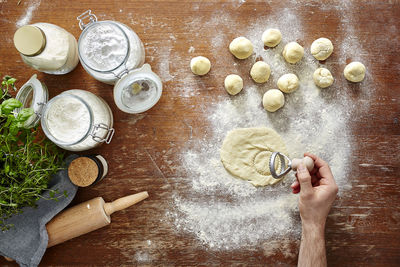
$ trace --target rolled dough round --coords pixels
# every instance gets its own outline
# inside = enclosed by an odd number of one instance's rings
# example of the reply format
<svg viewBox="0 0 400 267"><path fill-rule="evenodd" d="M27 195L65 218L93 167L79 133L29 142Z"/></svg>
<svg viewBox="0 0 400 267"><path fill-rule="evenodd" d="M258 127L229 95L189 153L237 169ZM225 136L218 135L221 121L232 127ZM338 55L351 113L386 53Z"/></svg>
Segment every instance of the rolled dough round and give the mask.
<svg viewBox="0 0 400 267"><path fill-rule="evenodd" d="M285 145L281 136L272 129L264 127L258 128L240 128L229 131L224 140L220 152L221 160L226 170L236 177L248 181L255 186L263 186L275 184L281 180L273 178L269 169L269 160L272 152L278 151L287 154L287 151Z"/></svg>

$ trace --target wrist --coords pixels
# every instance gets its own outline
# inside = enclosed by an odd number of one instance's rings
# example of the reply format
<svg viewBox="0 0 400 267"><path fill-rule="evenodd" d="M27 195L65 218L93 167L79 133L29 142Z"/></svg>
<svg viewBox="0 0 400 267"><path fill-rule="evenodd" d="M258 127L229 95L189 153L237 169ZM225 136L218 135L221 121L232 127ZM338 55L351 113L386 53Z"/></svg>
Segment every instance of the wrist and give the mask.
<svg viewBox="0 0 400 267"><path fill-rule="evenodd" d="M309 233L315 235L322 235L323 237L325 230L325 221L321 222L312 222L302 221L302 233L308 234Z"/></svg>

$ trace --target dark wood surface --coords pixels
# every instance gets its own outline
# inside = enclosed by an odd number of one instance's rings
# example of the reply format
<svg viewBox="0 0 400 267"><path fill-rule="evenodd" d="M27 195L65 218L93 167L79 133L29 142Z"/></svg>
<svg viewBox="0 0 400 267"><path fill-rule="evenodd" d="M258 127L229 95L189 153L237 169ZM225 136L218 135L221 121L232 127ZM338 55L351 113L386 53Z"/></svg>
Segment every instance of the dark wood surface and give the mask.
<svg viewBox="0 0 400 267"><path fill-rule="evenodd" d="M116 135L110 145L104 145L95 150L107 158L110 166L109 176L97 186L79 191L73 203L78 203L99 196L109 200L132 193L147 190L150 195L149 199L112 217L112 225L47 250L41 264L64 266L69 265L96 266L139 265L185 266L200 265L295 266L297 259L298 242L294 241L288 246L292 253L289 257L280 252L266 256L261 249L254 247L224 252L206 250L192 235L177 232L163 217L171 205L171 194L176 190L189 194L190 187L177 178L174 168L179 165L177 156L190 138L199 139L205 136L208 127L204 110L213 98L226 94L222 88L225 65L234 61L226 48L230 41L257 17L267 17L286 7L294 10L306 23L302 44L307 47L322 33L340 41L346 33L339 30L337 16L342 10L333 13L327 6L339 6L339 1L294 2L290 1L255 2L225 1L60 1L42 0L33 12L31 22L50 22L65 28L78 38L80 31L75 17L90 8L102 19L116 20L131 26L146 46L146 60L164 80L164 92L158 105L142 115L129 115L118 110L113 101L112 87L98 82L88 75L80 65L70 74L59 76L39 74L38 78L46 84L52 97L68 89L76 88L89 90L104 98L110 105L114 114ZM328 219L326 234L328 266L400 266L400 123L400 1L389 1L353 1L351 9L346 11L356 23L355 34L364 45L369 71L373 74L374 90L369 99L362 99L370 102L368 110L364 110L351 121L351 133L354 139L354 148L351 159L352 170L348 174L353 188L337 202L331 213L337 217ZM23 1L0 0L1 41L0 46L0 73L12 75L19 79L19 86L37 72L24 65L12 44L12 38L17 22L35 1ZM227 39L217 52L210 45L214 26L212 18L217 10L222 10L230 17L225 26ZM207 79L200 81L191 74L188 66L191 56L200 54L209 57L213 64L213 68ZM183 96L179 84L187 80L198 94ZM144 251L153 259L148 262L137 262L136 251ZM197 24L189 29L185 23L200 17L207 26ZM170 58L165 58L165 42L171 44ZM187 53L191 45L197 49L194 54ZM0 258L0 265L13 265ZM147 240L152 240L157 246L148 246ZM171 78L163 72L167 66ZM333 75L341 75L341 70ZM235 27L228 27L234 22Z"/></svg>

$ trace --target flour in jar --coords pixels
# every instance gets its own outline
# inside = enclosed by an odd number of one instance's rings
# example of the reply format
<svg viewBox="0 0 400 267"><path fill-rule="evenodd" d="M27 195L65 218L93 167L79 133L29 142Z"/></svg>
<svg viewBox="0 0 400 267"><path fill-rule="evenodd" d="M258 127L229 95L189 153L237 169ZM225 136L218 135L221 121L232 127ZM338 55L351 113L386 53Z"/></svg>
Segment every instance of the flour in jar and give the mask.
<svg viewBox="0 0 400 267"><path fill-rule="evenodd" d="M67 97L55 99L54 103L50 106L46 119L48 128L53 137L65 143L73 143L77 142L85 136L89 129L90 125L90 111L84 103L77 98L70 96Z"/></svg>
<svg viewBox="0 0 400 267"><path fill-rule="evenodd" d="M128 39L123 30L116 25L109 23L100 23L93 26L91 30L87 32L87 35L83 38L81 47L86 47L81 52L85 58L85 63L92 68L100 71L113 70L123 63L129 51Z"/></svg>

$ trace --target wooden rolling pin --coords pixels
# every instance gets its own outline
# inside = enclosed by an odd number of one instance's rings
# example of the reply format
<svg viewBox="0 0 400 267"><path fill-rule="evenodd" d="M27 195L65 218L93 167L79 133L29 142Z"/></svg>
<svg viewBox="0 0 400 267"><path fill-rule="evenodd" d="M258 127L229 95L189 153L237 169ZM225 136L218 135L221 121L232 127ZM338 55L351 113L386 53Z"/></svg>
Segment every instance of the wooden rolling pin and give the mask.
<svg viewBox="0 0 400 267"><path fill-rule="evenodd" d="M107 204L102 197L95 198L72 207L56 215L51 221L46 224L49 239L47 248L53 246L103 227L111 223L110 215L115 212L131 206L145 199L150 195L146 191L120 198ZM3 257L8 261L13 261L13 259L7 257Z"/></svg>
<svg viewBox="0 0 400 267"><path fill-rule="evenodd" d="M131 195L121 198L106 204L102 197L95 198L72 207L60 213L51 220L46 226L49 238L48 247L53 246L103 227L111 223L110 215L115 212L124 209L137 203L145 199L150 195L145 191L143 192Z"/></svg>

